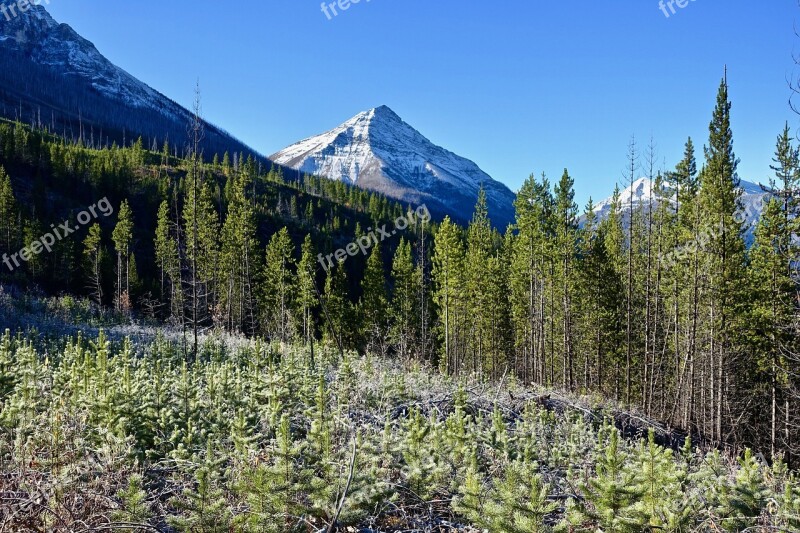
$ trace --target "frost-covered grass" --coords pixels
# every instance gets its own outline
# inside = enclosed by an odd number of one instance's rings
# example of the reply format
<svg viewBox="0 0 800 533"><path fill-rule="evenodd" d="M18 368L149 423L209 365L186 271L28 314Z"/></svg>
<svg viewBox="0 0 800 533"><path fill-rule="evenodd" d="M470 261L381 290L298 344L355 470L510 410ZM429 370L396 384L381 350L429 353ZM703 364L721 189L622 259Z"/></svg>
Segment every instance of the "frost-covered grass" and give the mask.
<svg viewBox="0 0 800 533"><path fill-rule="evenodd" d="M136 342L99 334L61 337L5 333L0 343L0 531L122 531L253 532L324 531L332 525L340 531L487 531L496 532L575 531L800 531L800 484L781 464L766 466L748 454L740 458L693 448L690 443L675 451L657 446L654 439L625 440L609 421L615 410L587 402L526 389L509 379L500 384L453 380L426 367L349 354L341 361L335 350L317 347L313 362L307 347L277 345L231 336L205 336L197 361L186 362L179 332L110 321L108 326L141 333Z"/></svg>

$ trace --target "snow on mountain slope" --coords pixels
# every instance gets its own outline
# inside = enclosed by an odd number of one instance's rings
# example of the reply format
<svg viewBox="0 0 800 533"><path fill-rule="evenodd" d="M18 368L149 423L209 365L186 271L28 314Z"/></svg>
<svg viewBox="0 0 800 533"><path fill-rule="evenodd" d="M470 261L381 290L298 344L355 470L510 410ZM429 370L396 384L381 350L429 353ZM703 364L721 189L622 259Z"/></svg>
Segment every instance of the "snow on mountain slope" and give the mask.
<svg viewBox="0 0 800 533"><path fill-rule="evenodd" d="M99 52L93 44L79 35L69 25L57 23L42 5L31 5L30 10L0 25L0 37L5 48L15 49L24 53L37 64L57 68L63 75L71 75L90 80L93 88L102 93L120 99L128 105L136 107L147 107L177 116L181 114L182 108L159 93L112 63Z"/></svg>
<svg viewBox="0 0 800 533"><path fill-rule="evenodd" d="M379 192L399 201L417 205L425 203L432 210L465 223L471 218L480 187L486 190L490 216L495 226L502 228L513 219L515 194L504 185L494 180L473 162L435 145L385 105L361 113L330 131L298 142L272 155L274 161L302 172L347 182L365 189Z"/></svg>
<svg viewBox="0 0 800 533"><path fill-rule="evenodd" d="M103 142L129 140L141 135L148 141L163 141L168 138L176 147L185 142L187 125L191 118L191 112L114 64L101 54L93 44L74 31L69 25L56 22L43 6L31 3L29 9L8 19L0 14L0 113L6 118L47 126L52 130L75 136L83 132L90 136L104 132ZM206 153L240 152L253 155L266 164L265 158L220 128L206 122L206 134L202 147ZM93 138L99 142L99 135Z"/></svg>

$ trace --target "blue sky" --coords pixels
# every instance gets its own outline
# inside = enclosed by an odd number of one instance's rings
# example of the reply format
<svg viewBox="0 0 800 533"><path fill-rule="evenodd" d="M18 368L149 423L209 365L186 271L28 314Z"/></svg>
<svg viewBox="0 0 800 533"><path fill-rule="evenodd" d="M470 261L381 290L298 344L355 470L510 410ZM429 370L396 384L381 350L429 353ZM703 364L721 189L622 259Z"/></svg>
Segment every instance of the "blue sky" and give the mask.
<svg viewBox="0 0 800 533"><path fill-rule="evenodd" d="M800 122L788 109L787 77L800 73L791 60L800 45L793 28L800 15L796 0L693 0L667 18L654 0L503 0L492 2L444 0L364 0L328 20L317 0L241 0L234 2L195 0L138 0L134 2L50 0L49 9L57 20L68 23L118 65L180 103L190 104L196 79L200 78L205 116L265 154L335 126L359 112L384 103L437 144L475 161L489 174L516 190L529 174L546 172L553 181L567 166L576 181L577 198L582 204L590 197L605 198L622 175L631 134L644 147L652 136L658 146L659 162L672 169L689 134L703 146L724 64L728 65L733 105L733 127L741 177L755 181L767 179L776 137L787 119L794 129Z"/></svg>

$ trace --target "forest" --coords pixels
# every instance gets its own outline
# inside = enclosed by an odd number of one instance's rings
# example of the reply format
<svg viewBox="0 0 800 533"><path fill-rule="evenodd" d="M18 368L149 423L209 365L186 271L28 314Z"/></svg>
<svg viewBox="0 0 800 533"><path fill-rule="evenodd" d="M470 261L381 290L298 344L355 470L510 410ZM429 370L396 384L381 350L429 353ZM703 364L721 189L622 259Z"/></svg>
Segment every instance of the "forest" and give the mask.
<svg viewBox="0 0 800 533"><path fill-rule="evenodd" d="M618 187L609 216L597 218L593 203L577 207L573 179L567 169L557 181L531 175L517 195L516 221L503 232L492 227L482 193L467 228L445 219L415 222L391 240L324 273L316 259L418 206L402 206L379 195L313 176L290 177L244 153L207 156L201 146L203 123L195 111L187 150L146 148L141 139L110 147L59 135L38 124L0 122L0 254L17 252L59 222L105 196L115 205L114 219L101 219L10 273L0 266L0 329L9 329L0 343L0 492L14 502L0 516L7 531L82 531L121 528L162 531L332 531L348 526L400 532L426 520L442 530L460 524L490 531L799 531L800 487L794 474L800 460L800 241L800 154L788 126L777 134L770 192L751 244L745 241L727 80L721 81L702 154L690 138L673 170L658 169L653 144L641 152L633 140L628 151L629 183L645 174L669 201L621 201ZM79 307L92 339L26 323L26 309L39 306L42 316ZM144 340L109 339L102 330L128 322L163 325L165 333ZM622 410L650 423L632 440L614 415ZM654 429L685 437L679 445L658 441ZM92 501L74 487L91 484Z"/></svg>

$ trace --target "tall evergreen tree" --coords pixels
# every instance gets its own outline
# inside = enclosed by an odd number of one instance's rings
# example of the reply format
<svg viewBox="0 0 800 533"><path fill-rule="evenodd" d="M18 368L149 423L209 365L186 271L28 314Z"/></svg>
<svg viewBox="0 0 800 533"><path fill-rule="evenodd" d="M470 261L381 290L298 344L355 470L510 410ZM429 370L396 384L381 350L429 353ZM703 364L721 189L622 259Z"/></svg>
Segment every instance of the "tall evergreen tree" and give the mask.
<svg viewBox="0 0 800 533"><path fill-rule="evenodd" d="M283 227L277 233L273 235L266 249L266 259L264 269L262 292L262 307L264 315L264 329L270 336L283 342L290 341L292 312L296 295L294 248L287 229Z"/></svg>
<svg viewBox="0 0 800 533"><path fill-rule="evenodd" d="M165 199L160 205L157 216L156 229L154 244L156 263L160 274L161 298L167 301L170 311L170 317L177 320L182 320L184 309L182 294L181 273L178 245L175 235L175 224L170 220L168 203ZM167 291L167 282L170 286Z"/></svg>
<svg viewBox="0 0 800 533"><path fill-rule="evenodd" d="M375 246L371 251L361 285L362 293L358 308L361 327L362 344L368 352L376 352L382 355L386 354L386 338L388 323L388 300L382 255L379 246Z"/></svg>
<svg viewBox="0 0 800 533"><path fill-rule="evenodd" d="M324 293L324 297L321 303L326 326L324 330L323 340L328 344L338 346L341 352L344 346L353 344L352 319L353 310L348 297L348 286L346 273L343 262L338 262L328 272Z"/></svg>
<svg viewBox="0 0 800 533"><path fill-rule="evenodd" d="M6 252L10 252L16 243L16 230L17 208L16 201L10 179L4 168L0 165L0 250Z"/></svg>
<svg viewBox="0 0 800 533"><path fill-rule="evenodd" d="M313 343L316 332L314 317L315 311L319 303L318 293L316 283L316 262L311 235L307 233L301 249L301 258L297 267L297 295L296 304L299 316L296 322L301 328L301 334L305 343Z"/></svg>
<svg viewBox="0 0 800 533"><path fill-rule="evenodd" d="M133 240L133 231L134 225L132 212L126 199L122 203L118 212L118 221L112 233L112 238L117 256L117 268L115 307L119 310L129 311L132 305L131 298L130 276L131 262L131 247Z"/></svg>
<svg viewBox="0 0 800 533"><path fill-rule="evenodd" d="M393 349L402 361L407 361L416 350L416 345L422 341L418 326L418 304L417 300L420 295L417 286L417 271L414 267L411 250L411 244L402 238L394 257L392 268L393 291L391 309L391 330L390 337Z"/></svg>
<svg viewBox="0 0 800 533"><path fill-rule="evenodd" d="M222 318L226 327L233 330L252 333L256 329L257 315L257 307L254 295L256 291L255 279L258 273L260 261L258 261L255 213L247 193L252 179L246 170L230 178L231 187L227 216L222 227L222 247L220 257L221 280L220 301L217 316Z"/></svg>
<svg viewBox="0 0 800 533"><path fill-rule="evenodd" d="M731 402L737 400L738 379L745 375L744 369L748 366L735 342L742 325L742 279L744 279L745 250L741 220L736 216L741 209L739 179L737 172L738 160L734 154L731 124L731 105L728 95L727 75L721 83L717 98L717 104L709 129L709 144L705 151L706 164L700 178L699 206L703 214L699 232L708 242L702 248L704 302L703 311L709 334L704 349L707 360L707 403L705 407L705 419L709 421L706 430L716 441L721 441L730 428L731 420L725 420L727 413L733 412Z"/></svg>
<svg viewBox="0 0 800 533"><path fill-rule="evenodd" d="M184 293L187 306L187 321L193 332L194 339L193 352L196 356L197 342L197 332L208 324L211 312L216 305L216 296L219 255L219 216L214 201L210 184L200 176L192 177L186 191L183 212L184 251L186 260L184 281L186 286Z"/></svg>
<svg viewBox="0 0 800 533"><path fill-rule="evenodd" d="M492 310L489 303L491 278L490 280L489 262L494 252L492 227L488 215L486 192L481 188L473 217L468 229L466 258L464 268L467 280L465 285L467 304L471 311L467 317L469 321L469 335L467 359L468 370L481 375L490 368L494 355L491 343L491 316Z"/></svg>
<svg viewBox="0 0 800 533"><path fill-rule="evenodd" d="M530 176L523 185L516 199L516 223L517 237L513 242L513 250L510 268L510 308L515 338L516 368L525 382L533 381L543 385L546 381L546 372L545 335L547 317L545 311L547 261L551 244L547 232L550 205L552 204L549 187L545 179L540 184L534 176Z"/></svg>
<svg viewBox="0 0 800 533"><path fill-rule="evenodd" d="M575 388L575 357L573 327L573 296L575 280L575 264L578 236L577 205L574 200L574 181L565 168L561 179L555 189L554 199L553 226L555 230L555 254L558 261L555 272L557 280L556 292L560 303L558 311L558 318L560 333L562 386L569 391Z"/></svg>
<svg viewBox="0 0 800 533"><path fill-rule="evenodd" d="M433 261L434 298L439 317L438 330L442 350L441 367L449 373L459 374L462 368L464 349L461 337L464 333L462 327L463 322L464 280L464 246L458 227L446 216L436 234Z"/></svg>
<svg viewBox="0 0 800 533"><path fill-rule="evenodd" d="M102 266L104 254L102 243L102 232L99 224L94 224L89 228L89 232L84 241L84 254L86 261L86 269L89 281L89 286L93 299L98 305L102 305L103 300L102 275Z"/></svg>

